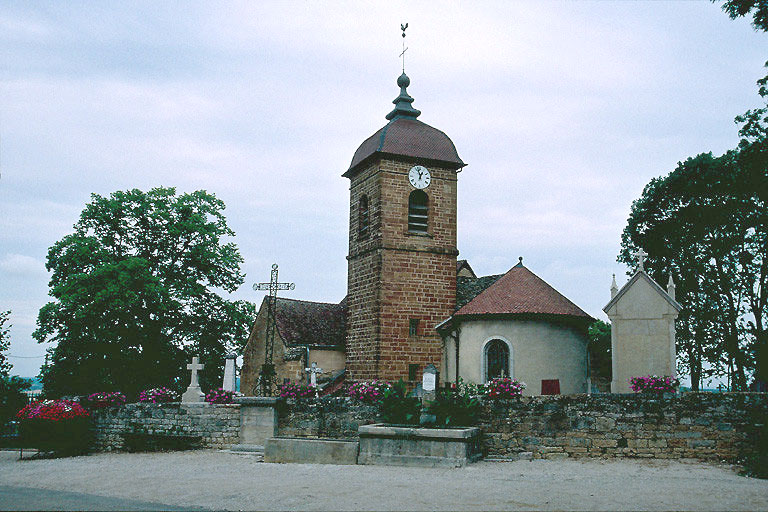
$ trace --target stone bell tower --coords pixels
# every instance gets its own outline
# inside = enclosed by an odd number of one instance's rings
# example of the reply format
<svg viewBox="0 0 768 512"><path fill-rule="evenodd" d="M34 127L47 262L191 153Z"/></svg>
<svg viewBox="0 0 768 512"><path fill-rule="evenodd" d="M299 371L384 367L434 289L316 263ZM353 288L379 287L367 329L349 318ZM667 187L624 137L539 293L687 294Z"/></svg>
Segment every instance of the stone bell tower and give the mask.
<svg viewBox="0 0 768 512"><path fill-rule="evenodd" d="M440 368L443 342L433 327L453 313L455 308L457 244L457 174L464 165L452 142L446 134L418 120L420 112L412 107L413 99L406 90L411 83L405 72L396 80L401 92L393 102L396 106L386 117L388 123L362 143L354 154L350 167L343 175L350 179L350 216L348 268L348 311L346 365L349 380L385 379L413 381L420 378L422 370L430 363Z"/></svg>

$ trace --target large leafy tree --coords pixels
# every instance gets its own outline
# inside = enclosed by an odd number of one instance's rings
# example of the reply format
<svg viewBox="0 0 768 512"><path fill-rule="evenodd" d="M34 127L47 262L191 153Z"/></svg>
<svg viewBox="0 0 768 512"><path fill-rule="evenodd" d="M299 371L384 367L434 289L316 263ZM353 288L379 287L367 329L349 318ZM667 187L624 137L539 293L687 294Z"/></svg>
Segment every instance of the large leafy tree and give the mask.
<svg viewBox="0 0 768 512"><path fill-rule="evenodd" d="M768 1L764 0L728 0L723 3L722 8L729 16L732 19L750 15L751 14L753 19L752 24L756 30L768 31ZM711 0L716 3L719 0Z"/></svg>
<svg viewBox="0 0 768 512"><path fill-rule="evenodd" d="M185 364L192 353L198 354L206 365L202 385L212 385L221 374L224 354L236 349L236 341L245 338L256 308L251 304L243 301L230 302L222 298L216 290L232 292L244 281L240 266L242 259L235 244L221 239L235 235L225 222L223 202L205 191L177 195L173 188L158 188L145 192L135 190L116 192L107 197L93 194L71 233L49 248L46 267L52 272L49 294L55 299L39 310L37 330L32 334L38 341L56 343L49 351L50 360L41 373L46 392L54 395L87 393L105 390L119 390L131 394L151 386L171 386L180 390L185 383Z"/></svg>
<svg viewBox="0 0 768 512"><path fill-rule="evenodd" d="M671 272L678 281L677 298L684 308L677 323L678 352L683 356L681 367L690 373L693 387L697 389L704 376L729 374L735 389L746 389L749 374L754 371L755 380L768 382L768 340L765 333L768 328L768 137L767 108L763 107L749 111L735 120L741 124L739 147L719 157L706 153L686 160L667 176L652 180L633 204L628 224L623 233L620 260L633 265L633 251L640 247L649 253L647 269L654 279L663 283ZM767 101L766 77L758 81L761 96Z"/></svg>
<svg viewBox="0 0 768 512"><path fill-rule="evenodd" d="M605 322L601 320L597 320L588 327L588 347L590 367L590 373L593 384L604 391L609 391L612 374L611 343L611 324Z"/></svg>

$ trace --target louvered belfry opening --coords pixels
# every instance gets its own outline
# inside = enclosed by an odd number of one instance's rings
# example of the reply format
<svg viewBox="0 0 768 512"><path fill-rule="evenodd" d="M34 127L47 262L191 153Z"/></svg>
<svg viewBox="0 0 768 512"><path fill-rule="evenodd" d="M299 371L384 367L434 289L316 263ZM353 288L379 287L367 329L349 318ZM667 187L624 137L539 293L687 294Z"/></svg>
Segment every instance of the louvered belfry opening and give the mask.
<svg viewBox="0 0 768 512"><path fill-rule="evenodd" d="M363 195L359 201L359 238L364 239L368 237L370 226L369 205L367 196Z"/></svg>
<svg viewBox="0 0 768 512"><path fill-rule="evenodd" d="M426 193L420 190L414 190L409 197L408 224L408 231L418 233L427 233L428 227L428 197Z"/></svg>

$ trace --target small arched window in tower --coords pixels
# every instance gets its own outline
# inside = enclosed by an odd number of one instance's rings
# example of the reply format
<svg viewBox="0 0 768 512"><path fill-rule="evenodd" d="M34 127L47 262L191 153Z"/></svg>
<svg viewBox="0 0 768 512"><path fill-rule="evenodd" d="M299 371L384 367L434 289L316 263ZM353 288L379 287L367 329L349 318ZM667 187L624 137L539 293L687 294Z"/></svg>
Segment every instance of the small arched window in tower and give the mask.
<svg viewBox="0 0 768 512"><path fill-rule="evenodd" d="M408 224L408 231L418 233L427 233L428 225L428 196L423 190L414 190L409 197Z"/></svg>
<svg viewBox="0 0 768 512"><path fill-rule="evenodd" d="M503 341L499 339L493 339L486 346L485 354L486 360L486 382L495 378L506 377L510 377L509 365L510 355L508 345Z"/></svg>
<svg viewBox="0 0 768 512"><path fill-rule="evenodd" d="M358 220L359 236L360 239L364 239L368 237L370 229L370 220L369 203L367 195L363 195L359 201L359 216Z"/></svg>

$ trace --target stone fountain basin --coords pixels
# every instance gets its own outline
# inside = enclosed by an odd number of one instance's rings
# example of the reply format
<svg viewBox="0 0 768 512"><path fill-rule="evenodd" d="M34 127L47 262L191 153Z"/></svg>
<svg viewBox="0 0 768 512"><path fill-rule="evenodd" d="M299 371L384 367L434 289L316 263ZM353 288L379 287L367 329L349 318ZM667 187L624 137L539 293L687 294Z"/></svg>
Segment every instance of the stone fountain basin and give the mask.
<svg viewBox="0 0 768 512"><path fill-rule="evenodd" d="M482 457L481 443L482 431L479 427L429 428L414 426L379 424L359 426L359 447L358 464L430 467L461 467L478 460Z"/></svg>

